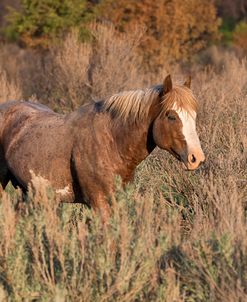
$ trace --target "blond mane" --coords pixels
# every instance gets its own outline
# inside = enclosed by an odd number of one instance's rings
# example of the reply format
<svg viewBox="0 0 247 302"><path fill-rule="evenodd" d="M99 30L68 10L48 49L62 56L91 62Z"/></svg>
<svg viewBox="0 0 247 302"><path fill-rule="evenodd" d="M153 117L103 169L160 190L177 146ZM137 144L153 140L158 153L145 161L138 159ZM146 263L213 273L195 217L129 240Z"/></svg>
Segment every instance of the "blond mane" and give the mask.
<svg viewBox="0 0 247 302"><path fill-rule="evenodd" d="M116 116L125 121L129 118L135 121L139 119L143 119L147 117L151 106L153 102L158 101L163 90L163 85L158 85L154 87L141 90L141 89L129 91L125 91L118 94L114 95L107 99L103 103L103 108L108 111L112 113ZM184 110L191 114L194 110L196 113L198 105L197 101L190 89L184 86L174 85L173 89L165 95L161 101L161 111L166 111L171 109L180 110Z"/></svg>
<svg viewBox="0 0 247 302"><path fill-rule="evenodd" d="M191 114L198 111L198 102L193 93L192 90L185 86L178 85L174 85L173 89L165 95L165 96L162 102L162 110L166 112L168 110L174 109L179 111L183 110Z"/></svg>

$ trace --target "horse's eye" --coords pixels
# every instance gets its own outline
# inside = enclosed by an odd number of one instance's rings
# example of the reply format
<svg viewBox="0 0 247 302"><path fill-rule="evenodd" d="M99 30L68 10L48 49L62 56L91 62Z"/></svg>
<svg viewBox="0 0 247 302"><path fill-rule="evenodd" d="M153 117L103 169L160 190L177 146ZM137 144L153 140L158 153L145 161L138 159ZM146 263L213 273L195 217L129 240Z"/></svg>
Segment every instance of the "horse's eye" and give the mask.
<svg viewBox="0 0 247 302"><path fill-rule="evenodd" d="M176 120L176 116L172 115L168 115L168 120L173 121L175 121Z"/></svg>

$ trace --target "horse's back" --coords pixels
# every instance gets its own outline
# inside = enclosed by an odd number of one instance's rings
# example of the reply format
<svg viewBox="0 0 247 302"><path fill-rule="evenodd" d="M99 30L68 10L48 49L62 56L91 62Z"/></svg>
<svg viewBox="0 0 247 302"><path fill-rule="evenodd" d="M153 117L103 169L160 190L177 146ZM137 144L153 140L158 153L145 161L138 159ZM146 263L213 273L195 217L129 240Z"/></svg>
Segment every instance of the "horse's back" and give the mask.
<svg viewBox="0 0 247 302"><path fill-rule="evenodd" d="M56 114L56 113L46 106L41 104L34 103L23 101L11 101L0 104L0 127L4 125L1 124L12 115L15 119L17 114L20 119L23 115L27 116L28 114L43 113Z"/></svg>
<svg viewBox="0 0 247 302"><path fill-rule="evenodd" d="M47 120L45 119L55 116L59 116L49 108L43 105L29 102L21 101L10 101L0 105L0 142L2 145L8 141L9 139L13 140L20 133L32 126L32 124L36 121L40 119Z"/></svg>
<svg viewBox="0 0 247 302"><path fill-rule="evenodd" d="M14 112L18 111L19 113L24 112L47 112L55 114L55 112L53 111L48 107L42 104L35 103L24 101L10 101L8 102L7 102L0 104L0 118L2 118L6 113L16 111Z"/></svg>
<svg viewBox="0 0 247 302"><path fill-rule="evenodd" d="M4 118L5 114L8 110L20 102L14 101L9 101L11 102L7 102L0 104L0 132L1 130L3 121L4 123Z"/></svg>

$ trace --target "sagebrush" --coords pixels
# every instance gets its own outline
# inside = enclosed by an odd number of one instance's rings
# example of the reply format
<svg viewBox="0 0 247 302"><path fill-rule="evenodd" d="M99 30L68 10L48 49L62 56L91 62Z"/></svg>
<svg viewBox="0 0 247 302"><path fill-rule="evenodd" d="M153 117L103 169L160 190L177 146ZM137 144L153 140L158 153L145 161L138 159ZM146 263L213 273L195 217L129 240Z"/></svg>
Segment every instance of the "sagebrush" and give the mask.
<svg viewBox="0 0 247 302"><path fill-rule="evenodd" d="M122 190L120 180L116 177L116 197L111 201L113 213L109 224L105 225L93 211L79 204L61 204L56 198L52 188L38 176L34 177L28 193L24 196L10 184L0 194L0 301L189 301L247 301L247 217L246 213L247 195L247 67L245 59L241 60L232 53L215 51L210 66L204 67L197 65L190 66L193 82L193 89L200 103L198 122L198 131L206 157L206 163L197 171L188 173L182 169L179 163L167 153L157 149L137 169L134 183ZM11 93L14 98L31 97L35 93L38 100L58 110L68 111L92 98L96 98L122 90L160 83L167 71L172 69L177 80L184 78L183 69L176 66L169 66L164 63L163 70L155 74L143 73L137 59L133 59L136 39L132 40L134 35L115 37L113 31L106 31L98 38L97 33L104 31L105 27L96 30L96 39L104 39L108 50L114 49L106 37L113 37L119 45L110 55L108 51L97 52L92 48L78 45L72 33L64 43L63 47L46 57L50 64L40 65L38 71L26 63L27 53L17 53L22 59L14 67L3 59L1 65L5 75L1 77L0 87L8 87L3 101L7 101ZM93 77L87 77L94 56L99 64L93 68ZM116 60L123 55L123 63L119 72ZM130 59L124 64L124 53ZM80 61L81 69L73 68ZM105 70L97 66L106 66ZM68 84L68 75L72 80ZM133 68L127 63L132 62Z"/></svg>

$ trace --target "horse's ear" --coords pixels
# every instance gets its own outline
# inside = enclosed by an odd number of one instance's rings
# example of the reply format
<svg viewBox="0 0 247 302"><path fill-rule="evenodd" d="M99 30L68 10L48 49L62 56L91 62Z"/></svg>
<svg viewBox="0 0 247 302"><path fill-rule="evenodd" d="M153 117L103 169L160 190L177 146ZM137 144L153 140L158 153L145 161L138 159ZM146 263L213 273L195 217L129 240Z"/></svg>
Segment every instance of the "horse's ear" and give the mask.
<svg viewBox="0 0 247 302"><path fill-rule="evenodd" d="M188 77L184 83L184 86L188 87L186 88L191 88L191 76L188 76Z"/></svg>
<svg viewBox="0 0 247 302"><path fill-rule="evenodd" d="M163 85L164 94L166 94L170 91L172 90L172 81L170 73L165 79Z"/></svg>

